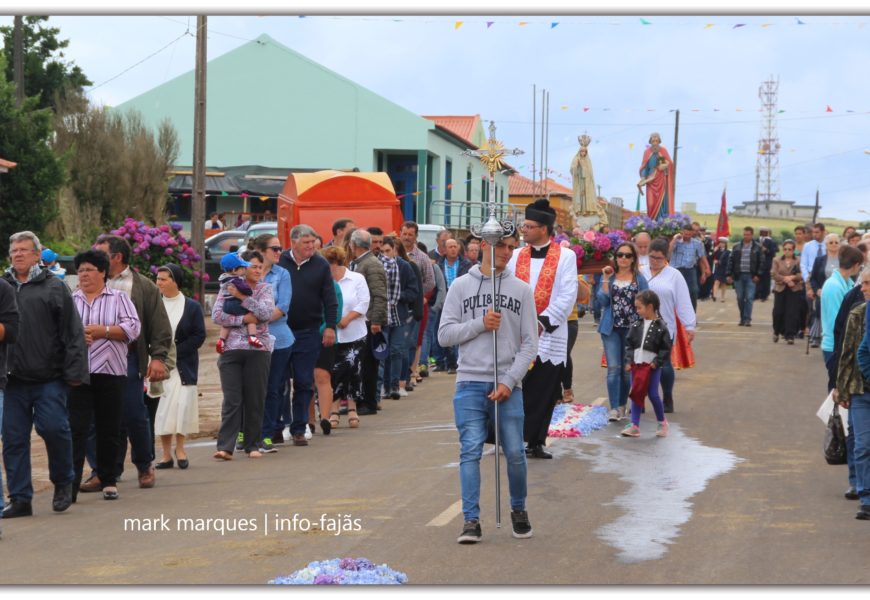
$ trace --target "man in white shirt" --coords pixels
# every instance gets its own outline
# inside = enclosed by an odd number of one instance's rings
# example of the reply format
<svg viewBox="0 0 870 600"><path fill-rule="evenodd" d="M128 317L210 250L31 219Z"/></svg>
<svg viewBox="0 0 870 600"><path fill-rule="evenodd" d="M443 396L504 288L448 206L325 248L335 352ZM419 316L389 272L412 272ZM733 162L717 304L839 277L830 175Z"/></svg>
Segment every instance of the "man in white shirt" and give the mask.
<svg viewBox="0 0 870 600"><path fill-rule="evenodd" d="M557 214L546 199L540 199L526 207L522 230L526 246L515 251L507 268L533 288L538 322L539 344L535 363L523 380L523 388L525 419L524 432L527 456L548 459L553 457L544 448L554 407L561 394L561 373L567 361L568 333L567 318L572 311L577 298L578 276L574 252L551 242Z"/></svg>

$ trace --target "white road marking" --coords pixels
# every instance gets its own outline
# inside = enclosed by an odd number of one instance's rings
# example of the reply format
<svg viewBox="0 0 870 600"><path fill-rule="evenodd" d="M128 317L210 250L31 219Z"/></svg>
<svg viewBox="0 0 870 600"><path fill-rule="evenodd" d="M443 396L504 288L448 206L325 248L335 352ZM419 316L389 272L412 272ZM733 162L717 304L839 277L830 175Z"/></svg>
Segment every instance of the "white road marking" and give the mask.
<svg viewBox="0 0 870 600"><path fill-rule="evenodd" d="M437 516L430 521L426 526L442 527L450 523L454 519L462 513L462 501L458 500Z"/></svg>

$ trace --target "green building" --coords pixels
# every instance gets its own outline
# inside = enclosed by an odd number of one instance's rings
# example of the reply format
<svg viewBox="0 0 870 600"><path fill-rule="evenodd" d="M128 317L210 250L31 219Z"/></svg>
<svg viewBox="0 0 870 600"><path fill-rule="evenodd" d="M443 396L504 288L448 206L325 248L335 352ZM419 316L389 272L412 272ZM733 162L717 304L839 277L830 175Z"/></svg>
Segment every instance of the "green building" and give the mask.
<svg viewBox="0 0 870 600"><path fill-rule="evenodd" d="M206 137L207 191L206 212L276 212L276 195L289 172L328 169L388 172L400 199L405 217L420 222L434 222L462 228L481 219L488 184L486 171L478 159L462 155L463 151L479 147L486 138L479 117L423 117L407 110L295 52L265 34L207 63ZM153 129L167 117L179 133L180 149L176 176L169 185L175 199L174 212L180 221L190 221L190 169L193 162L194 80L193 70L117 106L116 111L137 110ZM496 175L496 198L507 207L508 171Z"/></svg>

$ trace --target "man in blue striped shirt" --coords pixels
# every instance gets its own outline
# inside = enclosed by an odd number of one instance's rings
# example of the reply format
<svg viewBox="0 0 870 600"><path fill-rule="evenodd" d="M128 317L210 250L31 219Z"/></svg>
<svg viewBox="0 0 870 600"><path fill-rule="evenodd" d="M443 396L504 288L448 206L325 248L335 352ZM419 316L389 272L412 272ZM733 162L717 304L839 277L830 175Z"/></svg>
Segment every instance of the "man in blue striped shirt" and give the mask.
<svg viewBox="0 0 870 600"><path fill-rule="evenodd" d="M699 281L696 267L699 263L701 267L700 284L704 283L711 273L703 244L695 235L691 223L686 223L683 227L683 232L675 235L670 244L671 257L670 266L679 270L685 279L689 289L693 310L697 311L697 303L699 292Z"/></svg>

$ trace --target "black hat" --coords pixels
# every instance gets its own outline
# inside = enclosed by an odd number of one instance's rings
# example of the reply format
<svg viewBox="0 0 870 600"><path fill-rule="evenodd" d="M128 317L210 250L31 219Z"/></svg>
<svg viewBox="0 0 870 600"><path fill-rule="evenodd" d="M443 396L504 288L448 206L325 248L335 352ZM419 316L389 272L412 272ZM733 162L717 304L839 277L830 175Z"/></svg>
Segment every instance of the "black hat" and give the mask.
<svg viewBox="0 0 870 600"><path fill-rule="evenodd" d="M538 199L526 207L525 214L526 219L550 226L554 225L556 218L556 213L554 209L550 207L548 199Z"/></svg>
<svg viewBox="0 0 870 600"><path fill-rule="evenodd" d="M162 266L168 270L172 278L176 284L179 288L183 286L183 272L180 266L176 264L172 263L168 263Z"/></svg>

